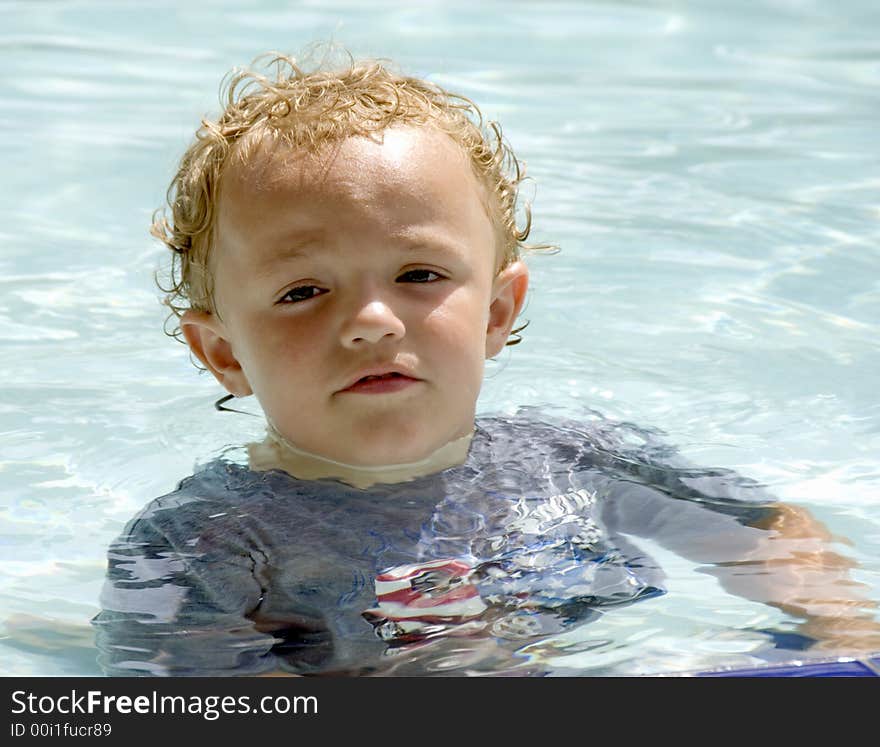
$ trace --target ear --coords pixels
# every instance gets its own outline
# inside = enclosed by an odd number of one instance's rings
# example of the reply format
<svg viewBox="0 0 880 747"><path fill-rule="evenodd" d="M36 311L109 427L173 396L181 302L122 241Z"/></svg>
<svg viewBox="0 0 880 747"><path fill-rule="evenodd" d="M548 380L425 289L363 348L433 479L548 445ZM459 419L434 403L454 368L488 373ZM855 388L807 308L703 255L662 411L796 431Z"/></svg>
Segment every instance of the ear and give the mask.
<svg viewBox="0 0 880 747"><path fill-rule="evenodd" d="M508 341L511 329L522 308L528 286L529 273L526 265L521 261L516 261L501 271L494 280L492 298L489 310L486 344L486 357L491 358L499 354Z"/></svg>
<svg viewBox="0 0 880 747"><path fill-rule="evenodd" d="M194 311L190 309L182 315L180 323L182 332L191 350L202 363L228 392L238 397L248 396L253 392L241 366L234 353L224 326L220 319L215 315L205 312Z"/></svg>

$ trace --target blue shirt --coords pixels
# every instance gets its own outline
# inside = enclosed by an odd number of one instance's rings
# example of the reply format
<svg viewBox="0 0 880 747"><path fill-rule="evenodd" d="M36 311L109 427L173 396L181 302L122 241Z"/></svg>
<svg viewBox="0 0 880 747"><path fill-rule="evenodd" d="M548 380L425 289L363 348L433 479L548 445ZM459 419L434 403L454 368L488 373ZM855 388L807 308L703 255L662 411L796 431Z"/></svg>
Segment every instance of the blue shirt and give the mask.
<svg viewBox="0 0 880 747"><path fill-rule="evenodd" d="M111 548L101 613L95 618L100 665L111 675L209 675L254 674L266 671L424 674L449 657L465 645L484 649L467 667L496 672L523 666L517 648L622 604L663 593L663 572L632 538L649 537L687 557L707 564L735 560L756 543L757 525L773 513L772 500L755 484L730 471L690 467L647 431L595 417L583 423L547 418L529 407L511 418L480 418L465 464L408 482L357 489L334 480L301 481L281 471L255 472L229 461L216 460L181 482L176 491L152 501L131 521Z"/></svg>

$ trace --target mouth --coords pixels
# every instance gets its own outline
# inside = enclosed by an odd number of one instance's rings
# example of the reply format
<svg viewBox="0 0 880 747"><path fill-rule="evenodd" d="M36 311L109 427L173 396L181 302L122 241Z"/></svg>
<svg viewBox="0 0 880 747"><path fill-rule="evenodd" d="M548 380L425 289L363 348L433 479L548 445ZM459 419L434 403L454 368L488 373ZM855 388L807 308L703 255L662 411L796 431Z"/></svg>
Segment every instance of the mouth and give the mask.
<svg viewBox="0 0 880 747"><path fill-rule="evenodd" d="M386 372L369 373L361 376L339 392L344 393L375 394L391 393L401 391L412 386L421 380L399 371L384 371Z"/></svg>

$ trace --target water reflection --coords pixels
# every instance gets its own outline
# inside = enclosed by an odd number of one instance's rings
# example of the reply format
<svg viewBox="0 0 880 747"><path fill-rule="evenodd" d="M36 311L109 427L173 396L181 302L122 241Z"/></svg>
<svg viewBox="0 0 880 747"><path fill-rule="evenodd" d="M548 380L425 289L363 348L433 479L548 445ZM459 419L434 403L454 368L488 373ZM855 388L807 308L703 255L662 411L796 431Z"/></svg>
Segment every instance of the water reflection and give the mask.
<svg viewBox="0 0 880 747"><path fill-rule="evenodd" d="M465 465L409 482L358 490L332 480L301 481L280 471L254 472L239 464L218 461L183 482L178 490L153 502L133 520L110 552L110 568L101 614L95 619L102 665L109 674L253 674L280 671L303 674L550 674L568 671L556 658L615 649L621 641L566 637L629 605L664 594L663 570L632 538L642 537L700 563L730 591L810 617L795 642L842 631L804 600L839 596L857 610L858 600L846 592L848 563L835 560L813 522L794 509L777 505L759 486L728 471L688 467L652 433L593 414L582 423L546 418L528 408L512 418L482 418ZM780 647L780 630L764 630L767 651Z"/></svg>

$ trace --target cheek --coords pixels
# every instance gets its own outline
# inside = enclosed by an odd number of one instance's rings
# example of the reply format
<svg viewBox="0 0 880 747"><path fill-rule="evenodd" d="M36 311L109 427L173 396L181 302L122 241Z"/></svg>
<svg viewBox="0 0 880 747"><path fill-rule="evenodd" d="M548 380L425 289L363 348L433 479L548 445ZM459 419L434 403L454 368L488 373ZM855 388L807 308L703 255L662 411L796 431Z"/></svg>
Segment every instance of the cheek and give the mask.
<svg viewBox="0 0 880 747"><path fill-rule="evenodd" d="M441 306L436 308L426 317L424 327L427 337L426 343L432 343L438 354L445 358L451 353L455 353L455 360L463 366L471 364L475 361L483 362L485 352L486 330L488 322L488 303L470 294L453 295ZM454 360L447 359L447 363L452 364ZM441 347L446 353L440 353Z"/></svg>
<svg viewBox="0 0 880 747"><path fill-rule="evenodd" d="M289 321L276 319L269 320L256 320L245 329L243 339L247 339L247 344L242 346L240 361L252 386L263 388L277 381L289 382L304 370L305 363L311 358L315 340L321 337L298 324L294 327Z"/></svg>

